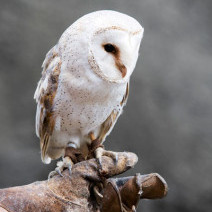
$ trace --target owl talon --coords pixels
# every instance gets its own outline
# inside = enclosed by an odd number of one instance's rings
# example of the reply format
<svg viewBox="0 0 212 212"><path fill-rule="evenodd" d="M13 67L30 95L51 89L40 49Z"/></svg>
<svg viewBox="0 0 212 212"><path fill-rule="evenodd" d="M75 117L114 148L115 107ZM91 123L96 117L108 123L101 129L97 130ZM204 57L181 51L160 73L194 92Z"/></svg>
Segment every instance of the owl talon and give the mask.
<svg viewBox="0 0 212 212"><path fill-rule="evenodd" d="M73 162L72 161L69 157L64 157L62 161L58 161L57 164L57 166L54 171L50 172L48 178L49 179L56 175L61 175L59 176L64 177L64 175L62 173L67 167L69 171L70 176L72 172L71 171Z"/></svg>
<svg viewBox="0 0 212 212"><path fill-rule="evenodd" d="M55 170L50 172L48 176L48 180L55 176L56 175L60 175L62 178L63 176L61 172L61 171L56 168Z"/></svg>
<svg viewBox="0 0 212 212"><path fill-rule="evenodd" d="M62 178L63 176L60 169L60 168L61 167L57 167L55 170L55 172L61 176Z"/></svg>
<svg viewBox="0 0 212 212"><path fill-rule="evenodd" d="M93 188L93 190L97 203L100 205L102 201L103 197L103 196L100 191L101 190L103 189L103 184L98 185L100 186L95 185Z"/></svg>
<svg viewBox="0 0 212 212"><path fill-rule="evenodd" d="M113 153L115 154L115 161L114 162L116 166L118 163L118 154L117 153Z"/></svg>
<svg viewBox="0 0 212 212"><path fill-rule="evenodd" d="M101 157L99 158L97 158L98 166L99 164L99 169L102 170L102 162Z"/></svg>
<svg viewBox="0 0 212 212"><path fill-rule="evenodd" d="M48 176L48 181L50 179L58 173L55 171L51 171Z"/></svg>
<svg viewBox="0 0 212 212"><path fill-rule="evenodd" d="M96 157L100 166L101 171L102 169L102 165L101 161L102 163L101 157L104 156L111 157L113 160L115 165L117 165L118 161L118 154L115 152L105 150L101 147L98 147L95 152Z"/></svg>
<svg viewBox="0 0 212 212"><path fill-rule="evenodd" d="M68 167L69 173L70 177L72 173L72 165L70 163Z"/></svg>

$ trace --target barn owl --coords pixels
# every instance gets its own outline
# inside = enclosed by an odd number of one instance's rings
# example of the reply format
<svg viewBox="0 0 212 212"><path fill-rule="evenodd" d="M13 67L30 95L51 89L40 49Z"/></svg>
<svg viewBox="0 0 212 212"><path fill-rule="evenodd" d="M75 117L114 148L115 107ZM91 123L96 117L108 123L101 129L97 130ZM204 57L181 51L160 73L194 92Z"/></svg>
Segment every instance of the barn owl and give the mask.
<svg viewBox="0 0 212 212"><path fill-rule="evenodd" d="M57 159L64 156L65 149L70 146L80 150L86 158L88 151L88 146L97 138L102 144L106 137L112 130L126 103L129 92L129 83L130 77L135 67L138 56L140 44L144 31L141 25L133 18L129 16L115 11L104 10L90 13L80 18L65 30L58 42L47 54L42 66L43 69L42 76L38 84L34 97L37 103L36 122L36 134L40 138L41 156L43 162L48 164L53 159ZM100 147L95 150L96 159L104 155L109 155L114 156L113 152L107 151ZM63 165L69 163L63 161Z"/></svg>

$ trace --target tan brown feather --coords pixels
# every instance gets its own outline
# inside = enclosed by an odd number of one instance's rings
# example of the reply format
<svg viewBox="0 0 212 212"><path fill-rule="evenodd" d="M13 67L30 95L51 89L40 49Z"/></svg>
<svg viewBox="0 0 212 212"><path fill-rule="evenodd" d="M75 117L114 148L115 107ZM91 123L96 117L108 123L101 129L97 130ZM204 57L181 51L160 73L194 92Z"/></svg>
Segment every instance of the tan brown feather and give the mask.
<svg viewBox="0 0 212 212"><path fill-rule="evenodd" d="M40 112L40 121L39 128L40 142L41 154L42 160L44 160L47 150L49 142L51 138L52 134L55 124L55 119L54 115L53 104L56 93L58 86L58 82L61 66L61 62L57 63L53 69L48 69L50 64L52 63L55 57L58 57L58 54L56 52L54 47L52 51L53 52L49 52L45 61L43 65L42 79L40 80L44 80L46 77L46 75L50 75L48 77L48 85L46 90L42 89L40 94L39 101L41 107Z"/></svg>

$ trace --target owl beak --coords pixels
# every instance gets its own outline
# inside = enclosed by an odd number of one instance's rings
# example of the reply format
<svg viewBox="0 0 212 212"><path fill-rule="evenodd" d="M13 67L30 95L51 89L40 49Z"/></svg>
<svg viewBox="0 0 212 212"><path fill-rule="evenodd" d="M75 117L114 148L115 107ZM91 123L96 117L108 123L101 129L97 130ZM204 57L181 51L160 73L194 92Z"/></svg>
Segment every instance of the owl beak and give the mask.
<svg viewBox="0 0 212 212"><path fill-rule="evenodd" d="M115 64L117 68L121 73L122 74L122 78L124 78L125 77L127 72L127 68L125 66L120 60L116 60Z"/></svg>

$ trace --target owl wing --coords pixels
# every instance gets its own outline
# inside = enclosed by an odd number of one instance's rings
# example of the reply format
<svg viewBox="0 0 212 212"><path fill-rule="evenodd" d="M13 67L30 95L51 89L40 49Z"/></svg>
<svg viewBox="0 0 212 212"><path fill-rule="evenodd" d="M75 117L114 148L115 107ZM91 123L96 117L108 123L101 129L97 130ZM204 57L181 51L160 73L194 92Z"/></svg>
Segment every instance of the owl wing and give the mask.
<svg viewBox="0 0 212 212"><path fill-rule="evenodd" d="M46 153L49 142L50 141L55 124L55 120L53 108L53 103L56 93L58 86L58 80L60 72L61 64L61 60L59 56L57 46L55 46L48 52L42 66L43 70L42 72L42 76L38 84L34 97L37 103L36 122L36 133L37 135L40 139L41 157L43 162L46 163L50 163L50 158L46 156Z"/></svg>
<svg viewBox="0 0 212 212"><path fill-rule="evenodd" d="M114 110L113 110L109 117L105 120L101 126L99 134L98 139L101 143L103 143L107 135L110 133L114 126L116 122L122 111ZM122 101L120 102L120 106L123 108L125 105L127 101L129 94L129 81L126 86L126 91L124 96L123 97Z"/></svg>

